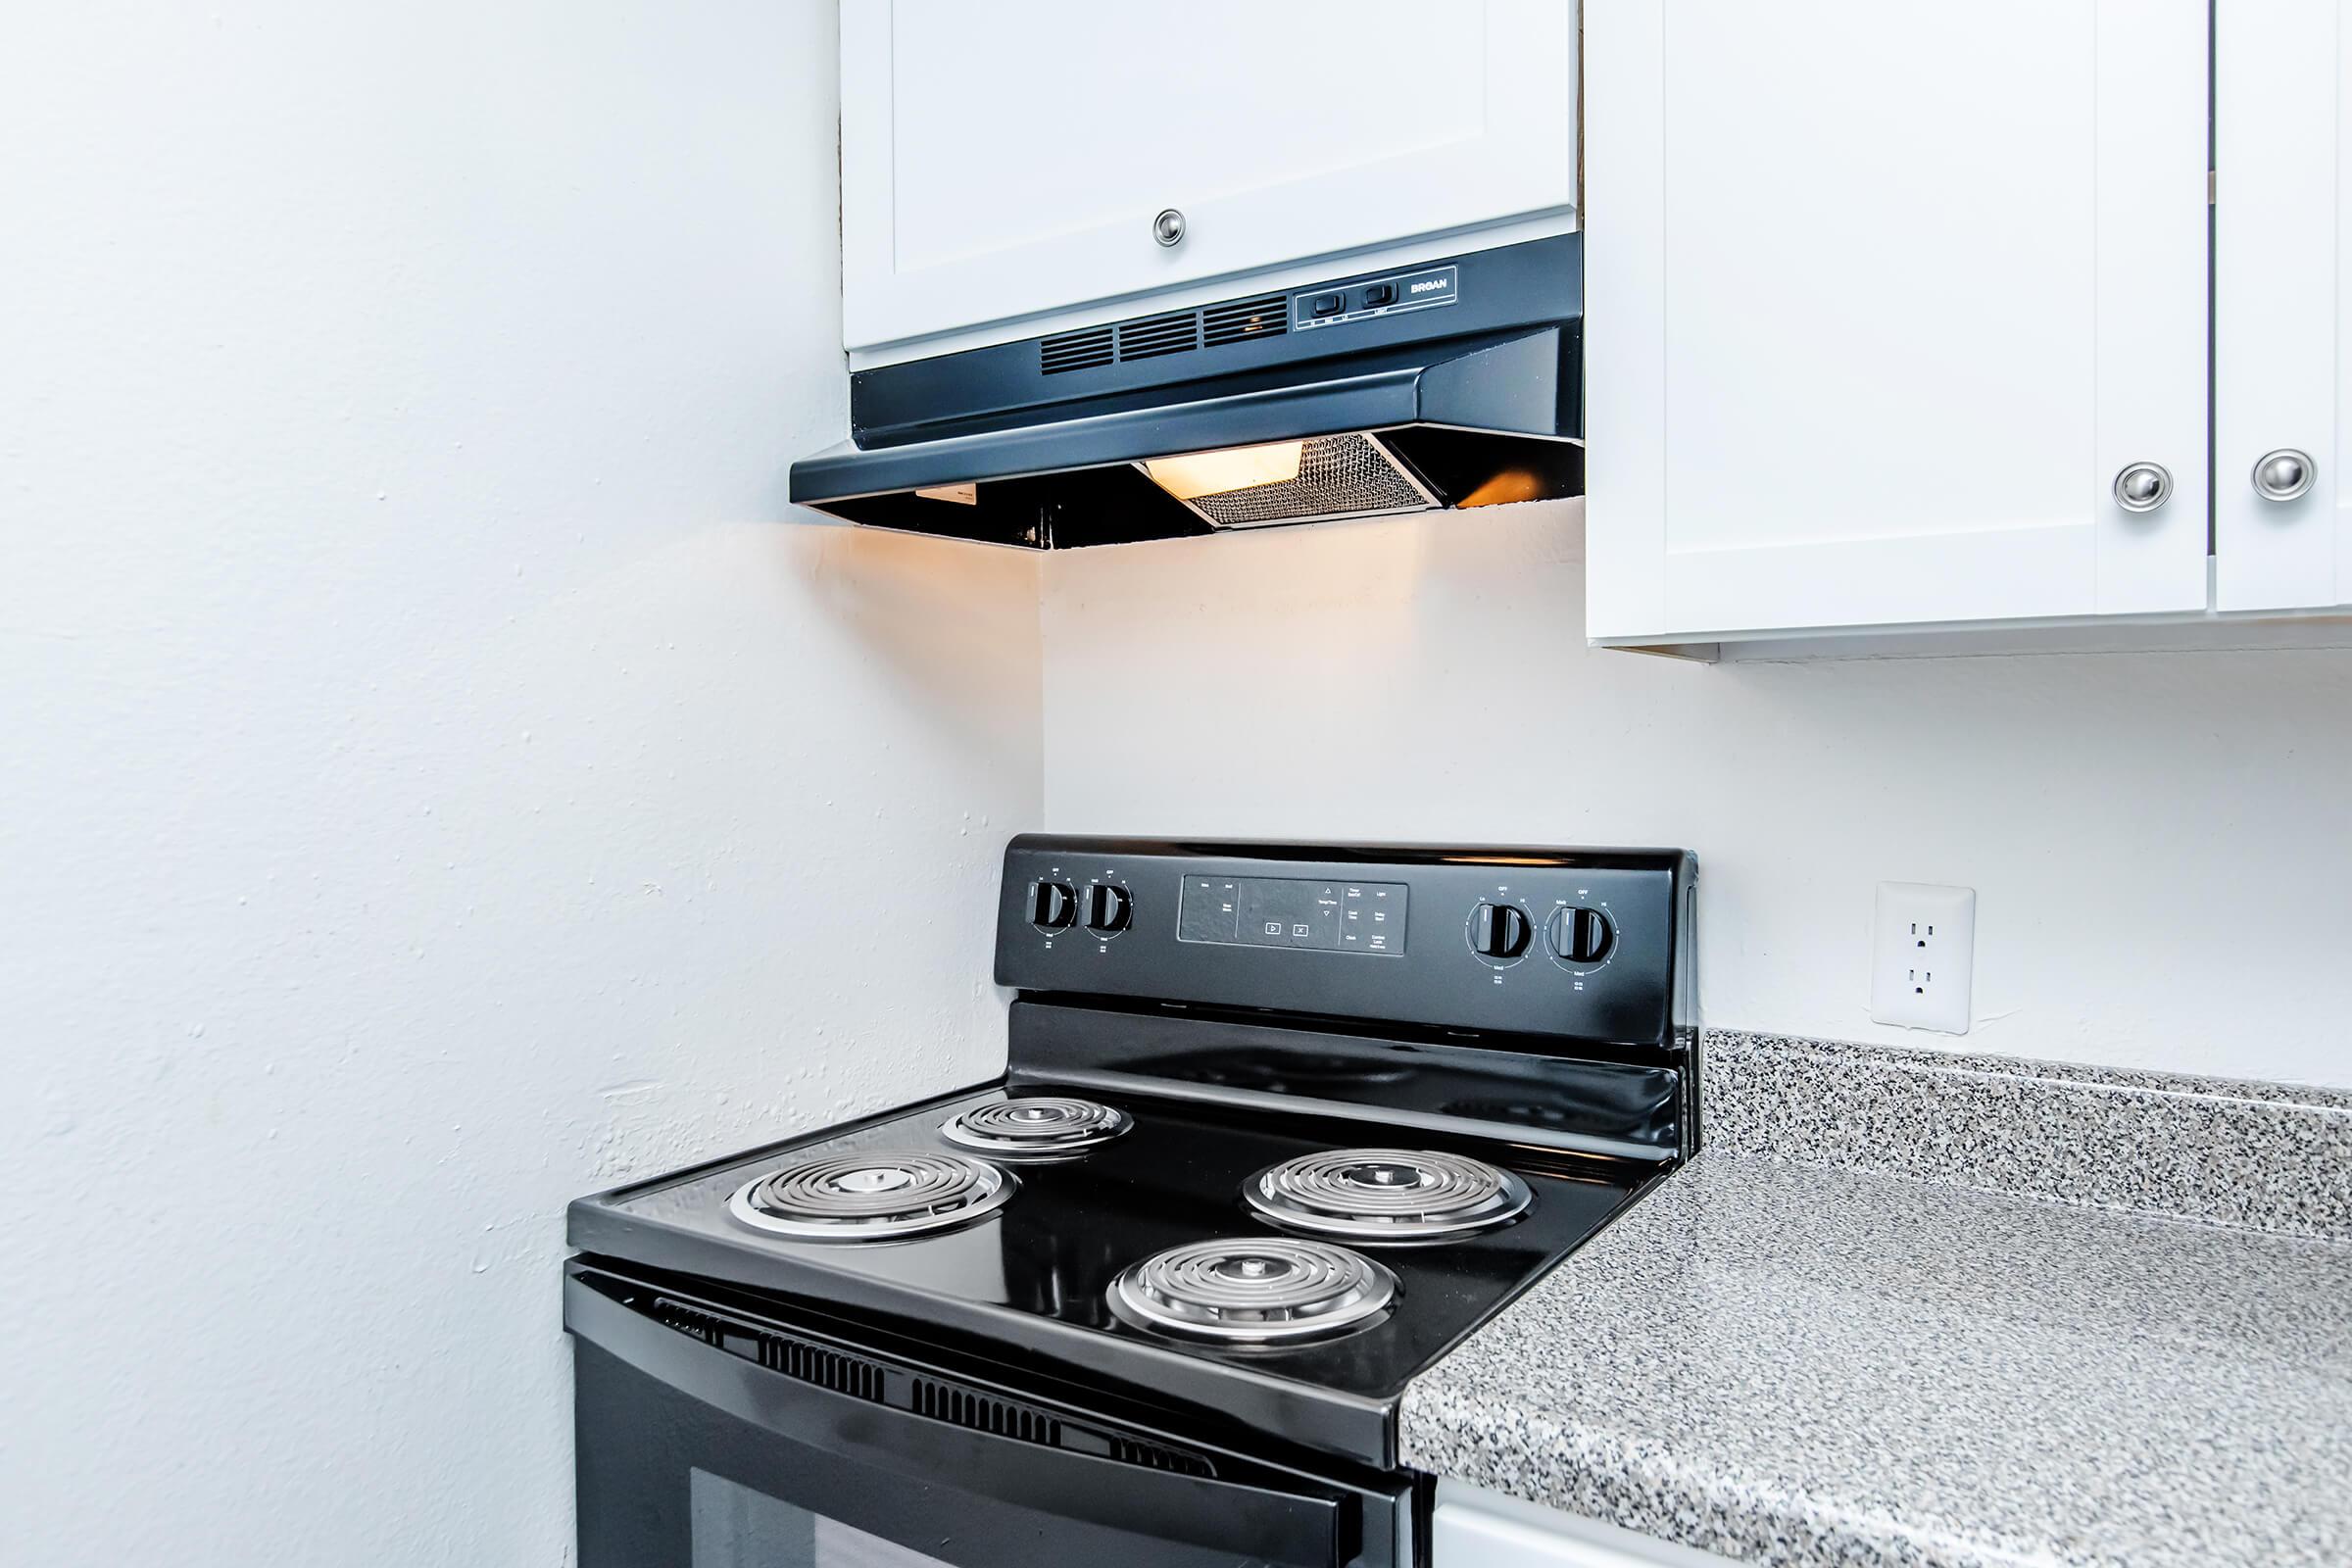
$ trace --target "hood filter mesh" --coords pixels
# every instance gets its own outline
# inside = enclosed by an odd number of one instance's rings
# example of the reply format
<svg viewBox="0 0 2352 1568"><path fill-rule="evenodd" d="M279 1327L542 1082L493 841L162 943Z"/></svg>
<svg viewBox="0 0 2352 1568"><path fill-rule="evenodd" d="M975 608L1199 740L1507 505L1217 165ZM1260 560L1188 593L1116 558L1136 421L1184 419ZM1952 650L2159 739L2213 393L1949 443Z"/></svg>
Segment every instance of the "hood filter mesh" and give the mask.
<svg viewBox="0 0 2352 1568"><path fill-rule="evenodd" d="M1298 472L1295 479L1193 498L1187 504L1213 526L1237 528L1434 509L1438 503L1375 437L1358 432L1311 439L1303 444Z"/></svg>

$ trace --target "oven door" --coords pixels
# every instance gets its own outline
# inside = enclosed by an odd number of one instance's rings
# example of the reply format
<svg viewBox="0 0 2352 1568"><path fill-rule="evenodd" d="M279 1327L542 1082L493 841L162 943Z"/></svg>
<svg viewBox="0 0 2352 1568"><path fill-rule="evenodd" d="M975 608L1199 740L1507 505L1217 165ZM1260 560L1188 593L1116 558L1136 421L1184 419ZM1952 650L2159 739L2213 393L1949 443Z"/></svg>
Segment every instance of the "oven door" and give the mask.
<svg viewBox="0 0 2352 1568"><path fill-rule="evenodd" d="M1027 1398L842 1342L814 1330L575 1261L566 1266L564 1321L574 1338L579 1568L1050 1568L1066 1563L1123 1568L1409 1568L1410 1488L1377 1491L1326 1480Z"/></svg>

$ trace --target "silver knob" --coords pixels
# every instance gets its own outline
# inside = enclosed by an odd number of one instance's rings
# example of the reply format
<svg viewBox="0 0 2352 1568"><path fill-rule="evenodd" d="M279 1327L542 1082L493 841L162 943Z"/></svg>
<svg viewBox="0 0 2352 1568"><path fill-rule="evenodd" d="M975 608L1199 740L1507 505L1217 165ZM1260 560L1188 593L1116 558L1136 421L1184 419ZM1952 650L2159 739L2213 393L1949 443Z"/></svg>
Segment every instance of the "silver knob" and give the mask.
<svg viewBox="0 0 2352 1568"><path fill-rule="evenodd" d="M2309 491L2315 479L2315 465L2307 453L2293 449L2279 449L2267 454L2258 461L2253 469L2252 482L2255 489L2264 499L2276 502L2287 502L2299 498Z"/></svg>
<svg viewBox="0 0 2352 1568"><path fill-rule="evenodd" d="M1162 210L1154 217L1152 227L1153 237L1158 244L1164 247L1171 247L1177 244L1184 238L1186 230L1186 219L1180 211L1172 208Z"/></svg>
<svg viewBox="0 0 2352 1568"><path fill-rule="evenodd" d="M2162 465L2142 462L2130 465L2119 473L2113 485L2114 500L2124 511L2136 514L2154 512L2165 504L2173 491L2173 478Z"/></svg>

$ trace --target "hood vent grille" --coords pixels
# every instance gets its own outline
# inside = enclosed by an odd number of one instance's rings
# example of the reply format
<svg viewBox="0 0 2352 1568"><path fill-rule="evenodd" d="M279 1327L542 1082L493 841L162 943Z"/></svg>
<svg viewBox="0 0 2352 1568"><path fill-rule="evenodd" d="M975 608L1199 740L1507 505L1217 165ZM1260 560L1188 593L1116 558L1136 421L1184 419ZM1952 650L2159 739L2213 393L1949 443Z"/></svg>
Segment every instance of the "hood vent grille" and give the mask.
<svg viewBox="0 0 2352 1568"><path fill-rule="evenodd" d="M1437 503L1376 439L1361 433L1312 439L1302 444L1298 473L1293 479L1195 497L1186 504L1204 519L1219 528L1243 528L1314 519L1371 515L1425 510Z"/></svg>
<svg viewBox="0 0 2352 1568"><path fill-rule="evenodd" d="M1245 301L1229 302L1208 307L1202 313L1204 345L1215 346L1255 337L1278 335L1288 330L1288 296L1277 294Z"/></svg>
<svg viewBox="0 0 2352 1568"><path fill-rule="evenodd" d="M1126 362L1193 351L1200 346L1199 312L1184 312L1119 323L1116 329L1119 361Z"/></svg>
<svg viewBox="0 0 2352 1568"><path fill-rule="evenodd" d="M1165 356L1286 333L1289 326L1288 295L1277 294L1215 304L1200 310L1172 313L1051 336L1039 340L1040 373L1051 375Z"/></svg>
<svg viewBox="0 0 2352 1568"><path fill-rule="evenodd" d="M1112 328L1106 325L1043 338L1040 343L1041 372L1048 375L1106 366L1114 361Z"/></svg>

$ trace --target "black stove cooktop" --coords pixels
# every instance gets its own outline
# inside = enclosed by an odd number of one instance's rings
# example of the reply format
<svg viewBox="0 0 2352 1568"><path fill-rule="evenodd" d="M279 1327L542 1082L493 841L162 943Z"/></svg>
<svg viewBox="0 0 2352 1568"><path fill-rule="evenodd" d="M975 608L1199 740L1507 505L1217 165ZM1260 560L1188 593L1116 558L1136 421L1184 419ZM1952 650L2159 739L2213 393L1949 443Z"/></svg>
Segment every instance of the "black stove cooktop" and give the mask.
<svg viewBox="0 0 2352 1568"><path fill-rule="evenodd" d="M1311 1446L1378 1463L1390 1462L1392 1406L1410 1379L1553 1262L1597 1230L1660 1172L1657 1164L1493 1140L1408 1136L1346 1117L1292 1113L1043 1082L1014 1086L1008 1093L1083 1097L1129 1114L1133 1127L1100 1147L1061 1158L990 1160L1018 1184L1002 1205L964 1225L890 1241L807 1240L759 1232L729 1208L732 1196L756 1179L808 1159L856 1152L971 1153L940 1134L941 1123L969 1106L1008 1098L1004 1087L951 1098L843 1132L780 1147L575 1204L571 1223L575 1246L701 1278L863 1310L885 1328L955 1336L1042 1367L1115 1385L1128 1398L1201 1407ZM1135 1327L1112 1312L1108 1293L1121 1272L1160 1251L1197 1242L1288 1236L1314 1237L1364 1253L1396 1277L1396 1301L1377 1322L1325 1340L1258 1346L1188 1342ZM1303 1154L1361 1146L1425 1149L1469 1155L1516 1174L1533 1194L1526 1210L1501 1227L1445 1240L1407 1244L1344 1239L1278 1227L1247 1207L1244 1187L1260 1170ZM1271 1395L1236 1408L1233 1374Z"/></svg>
<svg viewBox="0 0 2352 1568"><path fill-rule="evenodd" d="M1018 838L1006 852L996 977L1020 992L1008 1017L1008 1070L1001 1081L574 1202L568 1231L590 1267L628 1274L685 1304L725 1293L754 1312L821 1317L835 1335L896 1341L1088 1407L1115 1405L1161 1429L1293 1448L1393 1470L1396 1414L1409 1382L1692 1152L1698 1127L1688 928L1693 866L1682 852L1411 850Z"/></svg>

